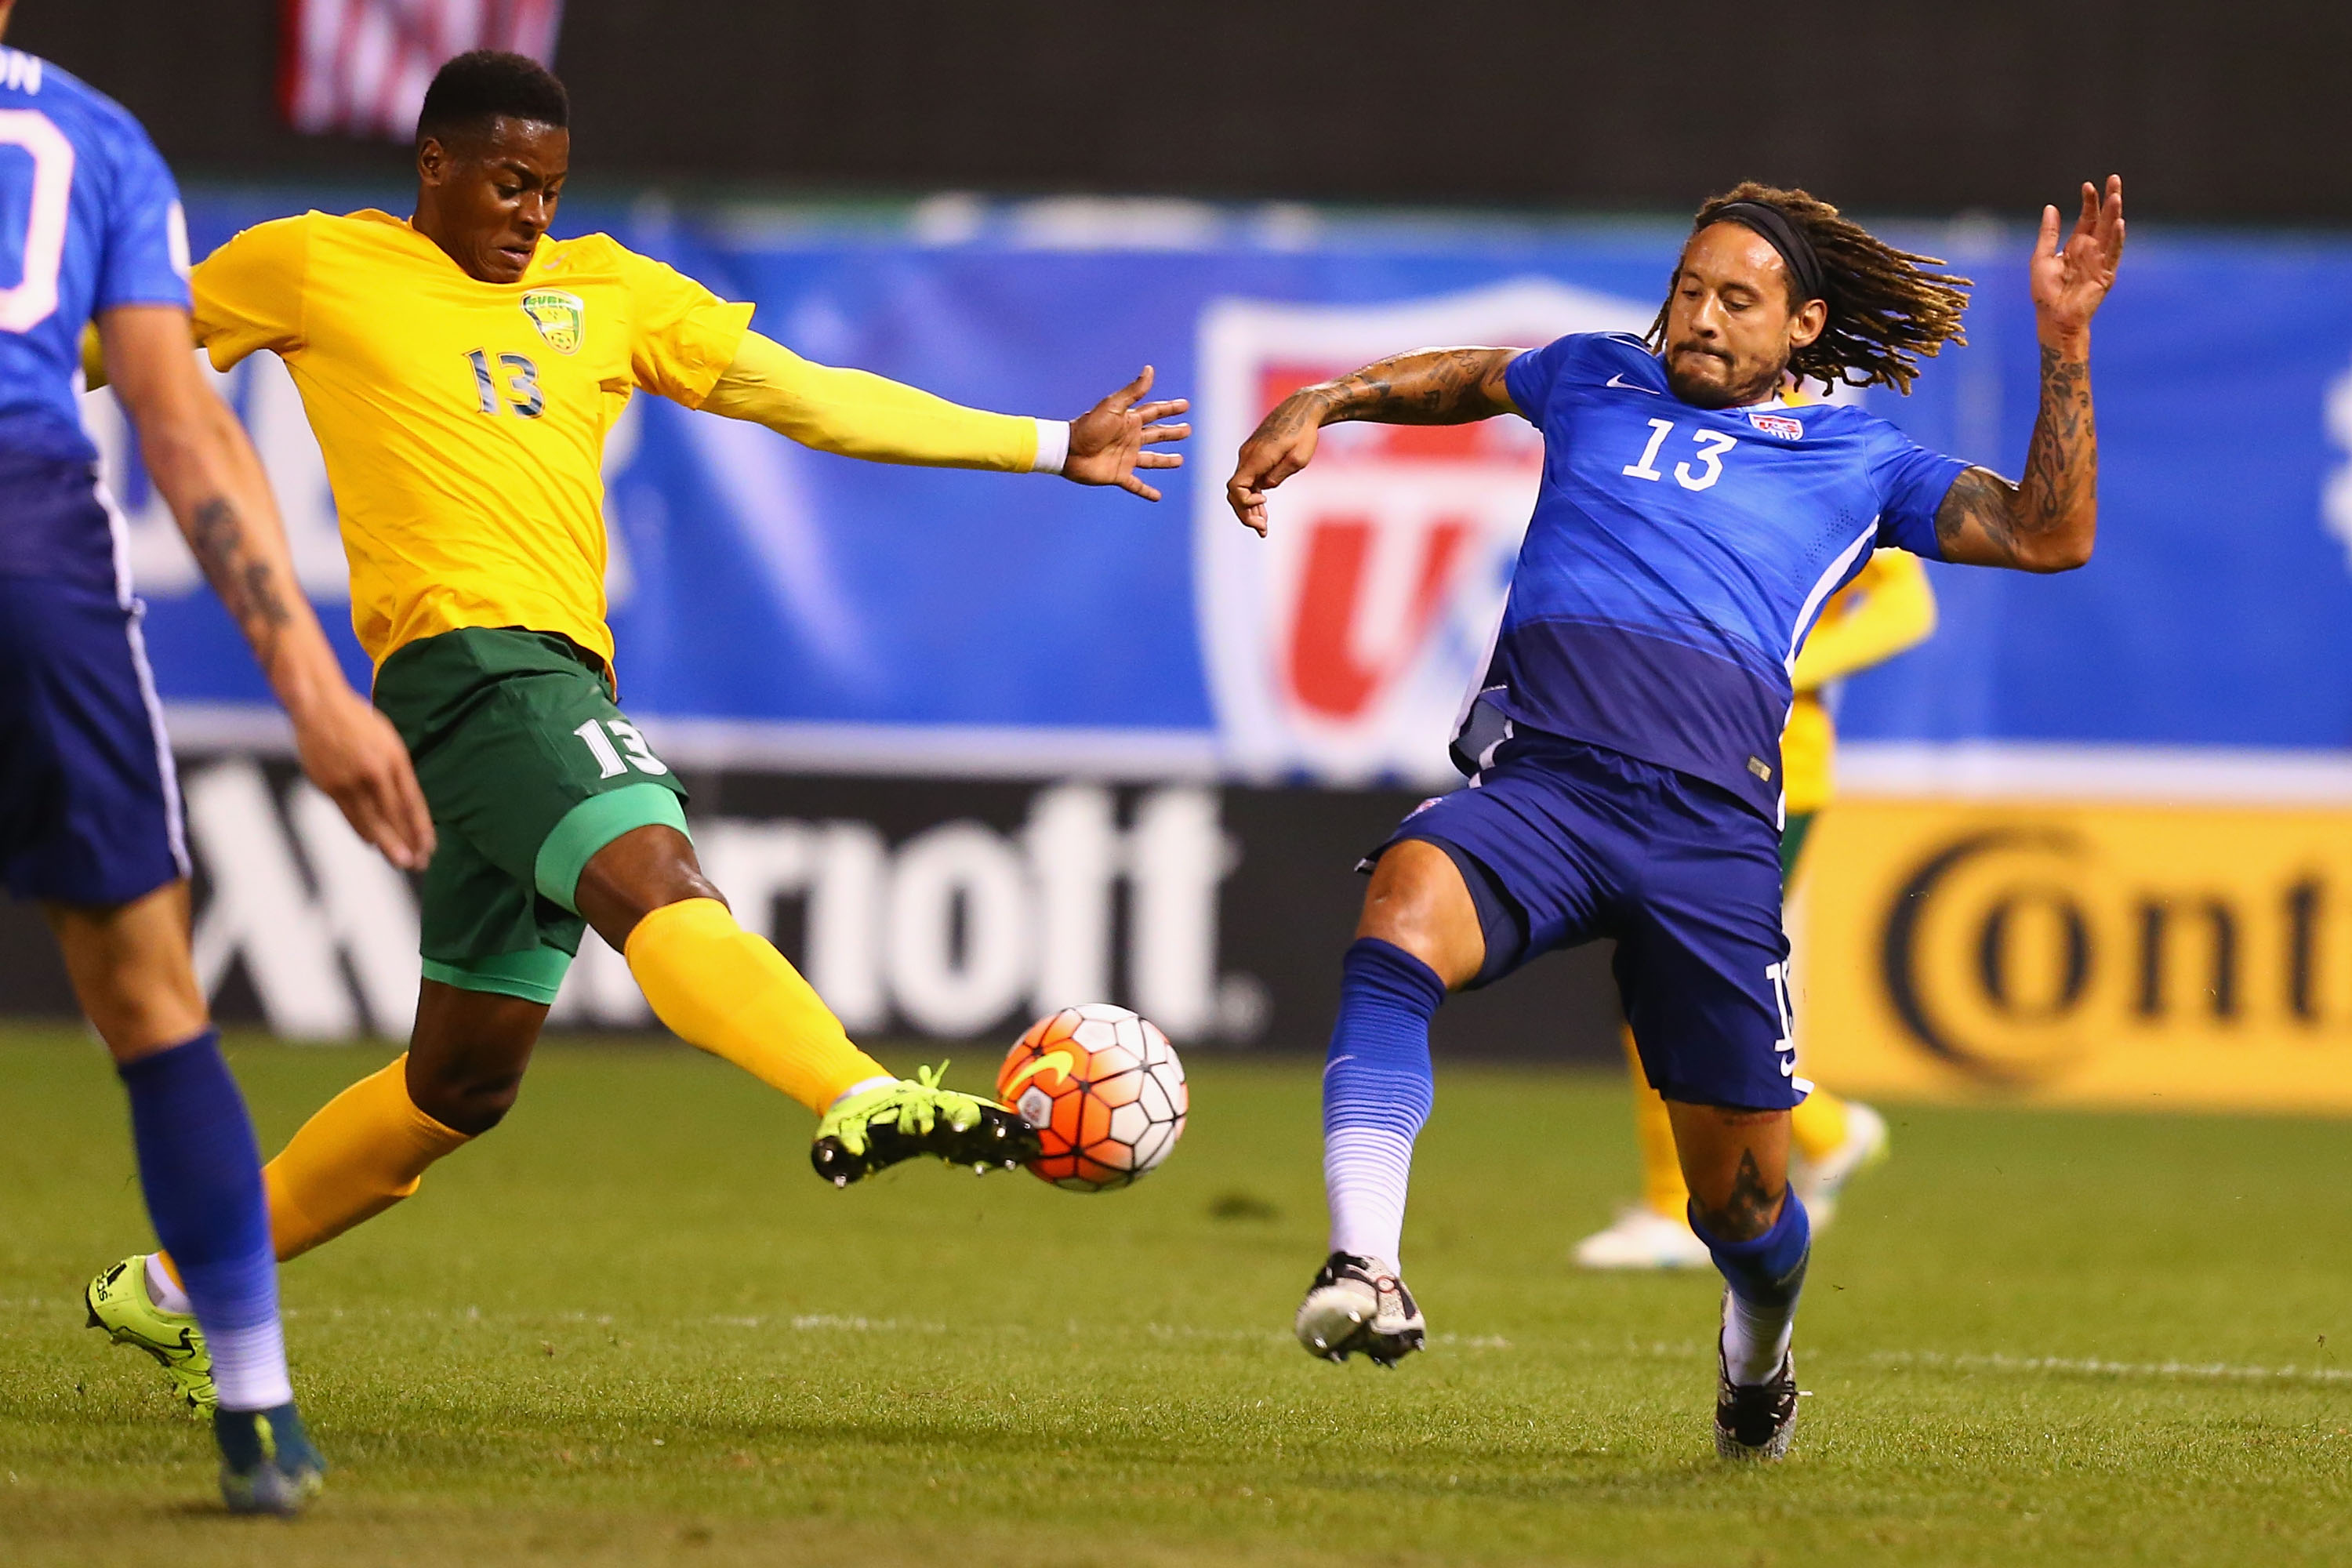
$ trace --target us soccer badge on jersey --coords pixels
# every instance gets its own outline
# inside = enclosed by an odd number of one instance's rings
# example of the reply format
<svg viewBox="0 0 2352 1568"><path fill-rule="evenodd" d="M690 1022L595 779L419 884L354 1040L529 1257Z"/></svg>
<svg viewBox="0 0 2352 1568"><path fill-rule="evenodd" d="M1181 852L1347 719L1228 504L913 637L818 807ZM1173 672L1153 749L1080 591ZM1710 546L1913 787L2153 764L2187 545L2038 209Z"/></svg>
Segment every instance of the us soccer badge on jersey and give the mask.
<svg viewBox="0 0 2352 1568"><path fill-rule="evenodd" d="M1228 762L1244 774L1356 784L1381 779L1453 782L1445 751L1464 695L1486 656L1541 471L1542 438L1524 421L1508 417L1447 428L1345 424L1325 427L1314 464L1273 492L1269 537L1262 540L1234 519L1218 484L1194 486L1201 637ZM1202 315L1197 415L1202 451L1231 456L1267 411L1296 387L1338 375L1379 358L1436 343L1538 346L1567 332L1644 330L1655 307L1532 278L1465 294L1365 306L1307 306L1244 300L1216 300Z"/></svg>
<svg viewBox="0 0 2352 1568"><path fill-rule="evenodd" d="M542 289L526 293L521 301L522 309L549 345L566 356L577 353L584 333L584 301L577 296L564 291Z"/></svg>

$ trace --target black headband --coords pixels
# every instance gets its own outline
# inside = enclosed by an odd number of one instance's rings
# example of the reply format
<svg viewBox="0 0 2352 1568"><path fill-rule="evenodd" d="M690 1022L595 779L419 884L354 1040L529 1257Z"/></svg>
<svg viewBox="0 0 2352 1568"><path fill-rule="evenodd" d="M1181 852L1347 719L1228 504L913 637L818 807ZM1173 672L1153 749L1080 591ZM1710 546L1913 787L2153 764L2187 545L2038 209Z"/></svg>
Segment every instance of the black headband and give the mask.
<svg viewBox="0 0 2352 1568"><path fill-rule="evenodd" d="M1825 282L1818 255L1806 234L1780 209L1766 203L1744 200L1727 204L1715 212L1708 222L1732 221L1766 239L1781 257L1796 290L1796 303L1827 297Z"/></svg>

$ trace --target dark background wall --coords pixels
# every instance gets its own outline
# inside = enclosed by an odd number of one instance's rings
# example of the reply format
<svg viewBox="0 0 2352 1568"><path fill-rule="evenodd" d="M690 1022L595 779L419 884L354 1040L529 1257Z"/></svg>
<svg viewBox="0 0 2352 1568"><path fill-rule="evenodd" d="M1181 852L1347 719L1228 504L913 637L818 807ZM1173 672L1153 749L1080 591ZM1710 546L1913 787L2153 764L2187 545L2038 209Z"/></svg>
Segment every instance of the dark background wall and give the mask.
<svg viewBox="0 0 2352 1568"><path fill-rule="evenodd" d="M1045 0L1001 0L985 6L886 0L570 0L558 64L577 100L577 164L599 183L682 179L851 190L1085 190L1352 200L1678 208L1745 175L1808 184L1846 205L1880 212L2026 211L2111 168L2127 175L2136 215L2183 220L2352 223L2352 163L2343 138L2352 6L2310 0L1983 0L1963 6L1832 0L1795 7L1696 0L1678 5L1291 0L1185 6L1078 7ZM398 173L397 150L300 140L278 128L272 100L278 47L275 0L24 0L10 41L56 59L127 102L187 175Z"/></svg>

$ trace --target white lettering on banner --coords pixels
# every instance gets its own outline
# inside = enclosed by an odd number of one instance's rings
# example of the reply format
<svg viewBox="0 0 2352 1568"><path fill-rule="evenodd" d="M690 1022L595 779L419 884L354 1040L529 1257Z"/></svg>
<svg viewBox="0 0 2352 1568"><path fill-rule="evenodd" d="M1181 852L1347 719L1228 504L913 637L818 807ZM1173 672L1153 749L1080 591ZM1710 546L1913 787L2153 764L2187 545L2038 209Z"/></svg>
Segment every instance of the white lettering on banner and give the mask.
<svg viewBox="0 0 2352 1568"><path fill-rule="evenodd" d="M1200 629L1226 764L1244 776L1358 784L1381 779L1451 783L1446 745L1465 691L1480 670L1539 480L1542 438L1525 420L1505 418L1450 428L1336 425L1325 430L1316 462L1275 493L1270 536L1262 541L1234 521L1217 486L1196 486L1194 531ZM1538 346L1570 331L1642 331L1654 308L1535 278L1468 293L1370 306L1310 306L1247 300L1216 300L1202 315L1198 395L1202 450L1232 452L1272 405L1295 387L1424 343ZM1712 483L1712 468L1700 468L1685 482Z"/></svg>
<svg viewBox="0 0 2352 1568"><path fill-rule="evenodd" d="M1079 1000L1110 995L1113 883L1124 868L1112 793L1097 785L1066 784L1042 792L1033 802L1022 838L1038 890L1038 960L1029 998L1032 1010L1041 1016Z"/></svg>
<svg viewBox="0 0 2352 1568"><path fill-rule="evenodd" d="M2322 514L2325 529L2343 545L2347 553L2347 570L2352 570L2352 370L2347 370L2329 384L2323 409L2325 427L2341 457L2323 482Z"/></svg>
<svg viewBox="0 0 2352 1568"><path fill-rule="evenodd" d="M995 1026L1013 1013L1115 997L1113 941L1123 882L1129 913L1124 969L1134 1005L1180 1038L1251 1039L1265 1026L1265 989L1252 975L1218 975L1218 890L1238 860L1211 788L1172 785L1141 793L1123 829L1114 792L1099 784L1068 784L1039 790L1021 827L1009 835L967 818L935 825L895 847L871 822L710 819L694 827L700 859L748 929L775 937L782 899L803 899L803 971L854 1035L900 1026L930 1035L966 1036ZM326 797L299 782L280 799L257 764L241 758L192 770L186 790L190 836L210 888L194 932L199 977L209 995L241 964L274 1031L295 1038L404 1037L412 1025L419 973L417 904L408 883L358 838ZM625 960L589 931L549 1015L555 1026L637 1029L653 1020Z"/></svg>
<svg viewBox="0 0 2352 1568"><path fill-rule="evenodd" d="M887 933L893 989L899 1009L927 1033L952 1036L971 1035L1003 1016L1019 1000L1032 972L1026 866L1013 844L981 823L963 821L942 824L908 841L898 853L891 881Z"/></svg>
<svg viewBox="0 0 2352 1568"><path fill-rule="evenodd" d="M1147 792L1137 803L1131 829L1118 828L1113 793L1097 784L1061 784L1040 791L1014 837L966 820L932 828L892 851L869 823L724 820L696 826L699 857L748 928L773 936L778 899L806 894L806 975L854 1035L885 1027L895 1016L930 1033L955 1034L988 1026L1022 1001L1036 1011L1113 995L1111 945L1118 880L1128 879L1132 907L1127 966L1136 1006L1180 1038L1253 1039L1265 1023L1266 996L1255 976L1216 974L1218 888L1237 863L1237 848L1221 826L1215 791L1181 785Z"/></svg>
<svg viewBox="0 0 2352 1568"><path fill-rule="evenodd" d="M1134 902L1134 982L1138 1008L1173 1037L1197 1038L1214 1033L1218 1022L1216 889L1238 859L1219 827L1217 797L1203 788L1171 788L1152 792L1139 805L1129 846Z"/></svg>
<svg viewBox="0 0 2352 1568"><path fill-rule="evenodd" d="M313 896L265 776L250 761L212 766L189 777L184 793L191 843L212 883L211 896L194 928L194 951L198 979L208 996L240 960L275 1032L298 1039L343 1039L359 1034L362 1016L339 961L349 956L372 1028L380 1035L405 1038L412 1024L419 970L415 903L404 882L352 832L334 805L306 784L299 785L289 815L319 889Z"/></svg>
<svg viewBox="0 0 2352 1568"><path fill-rule="evenodd" d="M327 929L348 962L374 1034L384 1037L405 1038L413 1028L420 973L417 909L404 879L352 829L335 803L305 782L293 790L288 811L297 839L313 872Z"/></svg>

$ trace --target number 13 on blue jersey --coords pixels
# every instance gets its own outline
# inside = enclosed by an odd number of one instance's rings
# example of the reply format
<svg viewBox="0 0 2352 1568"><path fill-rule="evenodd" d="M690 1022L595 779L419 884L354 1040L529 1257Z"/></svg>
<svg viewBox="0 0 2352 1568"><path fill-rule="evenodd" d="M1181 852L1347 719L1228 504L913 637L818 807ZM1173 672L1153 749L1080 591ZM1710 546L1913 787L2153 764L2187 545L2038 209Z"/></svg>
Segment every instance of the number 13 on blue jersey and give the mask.
<svg viewBox="0 0 2352 1568"><path fill-rule="evenodd" d="M1673 471L1676 481L1685 489L1697 492L1712 487L1721 476L1724 457L1738 444L1737 437L1718 432L1701 429L1692 432L1697 449L1698 468L1694 469L1689 461L1677 461ZM1671 419L1653 418L1648 421L1652 435L1638 460L1622 468L1622 474L1651 481L1662 480L1664 475L1653 466L1676 426Z"/></svg>

